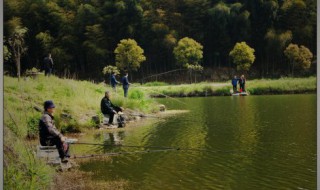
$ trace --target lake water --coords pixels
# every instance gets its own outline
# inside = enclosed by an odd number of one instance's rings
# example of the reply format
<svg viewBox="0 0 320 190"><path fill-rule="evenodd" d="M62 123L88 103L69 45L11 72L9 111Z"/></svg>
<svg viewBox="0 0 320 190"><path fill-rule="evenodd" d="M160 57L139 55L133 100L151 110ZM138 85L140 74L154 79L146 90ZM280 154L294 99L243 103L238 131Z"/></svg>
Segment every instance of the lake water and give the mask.
<svg viewBox="0 0 320 190"><path fill-rule="evenodd" d="M177 114L143 126L129 128L125 131L121 130L113 133L103 132L95 132L84 137L79 140L110 144L116 142L126 145L153 146L180 147L180 151L155 152L130 154L112 157L112 161L94 160L82 164L80 170L94 172L94 180L110 180L125 179L130 182L132 189L221 189L316 189L316 95L311 95L281 95L263 96L229 97L180 98L186 105L170 99L158 99L159 102L164 104L170 109L187 109L191 111L185 113ZM141 148L118 148L85 146L75 145L74 152L91 153L149 150ZM194 150L182 150L187 148L202 149L198 151ZM159 150L158 147L151 150Z"/></svg>

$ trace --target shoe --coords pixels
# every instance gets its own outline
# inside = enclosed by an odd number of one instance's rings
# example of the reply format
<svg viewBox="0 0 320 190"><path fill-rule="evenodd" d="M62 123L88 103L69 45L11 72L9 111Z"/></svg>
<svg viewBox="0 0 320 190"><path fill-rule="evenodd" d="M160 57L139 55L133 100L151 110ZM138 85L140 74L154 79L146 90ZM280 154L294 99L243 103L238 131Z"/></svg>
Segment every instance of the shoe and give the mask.
<svg viewBox="0 0 320 190"><path fill-rule="evenodd" d="M64 159L61 159L62 164L63 163L67 163L69 160L66 158L62 158Z"/></svg>

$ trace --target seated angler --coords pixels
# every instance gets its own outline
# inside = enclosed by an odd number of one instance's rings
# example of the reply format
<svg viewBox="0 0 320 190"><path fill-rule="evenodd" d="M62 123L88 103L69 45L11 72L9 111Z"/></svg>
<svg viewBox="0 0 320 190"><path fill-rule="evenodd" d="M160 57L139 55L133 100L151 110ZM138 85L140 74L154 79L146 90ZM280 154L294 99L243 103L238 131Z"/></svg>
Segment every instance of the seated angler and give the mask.
<svg viewBox="0 0 320 190"><path fill-rule="evenodd" d="M68 151L69 153L69 147L67 143L65 143L66 139L58 130L55 126L54 120L54 116L55 106L53 102L49 100L44 102L44 110L45 110L40 120L39 124L39 128L40 144L43 146L51 146L55 145L57 149L62 162L69 162L66 158L70 157Z"/></svg>
<svg viewBox="0 0 320 190"><path fill-rule="evenodd" d="M111 101L110 102L111 95L109 91L106 91L105 93L105 97L102 98L101 103L101 111L105 116L105 117L109 116L109 120L108 124L111 125L113 124L114 115L118 113L119 112L123 111L123 108L113 105Z"/></svg>

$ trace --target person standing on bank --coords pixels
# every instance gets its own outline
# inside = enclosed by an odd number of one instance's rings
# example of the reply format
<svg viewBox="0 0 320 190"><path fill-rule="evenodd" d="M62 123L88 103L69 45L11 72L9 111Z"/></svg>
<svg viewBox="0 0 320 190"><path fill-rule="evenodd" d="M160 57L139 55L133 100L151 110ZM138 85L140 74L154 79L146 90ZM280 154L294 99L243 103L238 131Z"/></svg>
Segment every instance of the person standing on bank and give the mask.
<svg viewBox="0 0 320 190"><path fill-rule="evenodd" d="M245 86L246 80L244 76L245 75L241 75L240 80L239 78L240 92L245 92Z"/></svg>
<svg viewBox="0 0 320 190"><path fill-rule="evenodd" d="M122 79L123 88L124 92L124 97L127 97L129 86L130 85L132 84L130 82L129 84L128 77L128 73L126 73L124 77Z"/></svg>
<svg viewBox="0 0 320 190"><path fill-rule="evenodd" d="M236 77L238 76L234 76L233 80L232 78L233 93L237 93L237 86L239 79Z"/></svg>
<svg viewBox="0 0 320 190"><path fill-rule="evenodd" d="M111 92L107 91L105 92L105 96L102 98L100 108L101 106L101 111L105 116L105 117L109 116L109 120L108 125L112 125L113 123L114 115L121 111L123 111L123 108L113 105L110 99L111 97L110 93Z"/></svg>
<svg viewBox="0 0 320 190"><path fill-rule="evenodd" d="M116 87L117 84L119 84L121 83L117 81L116 78L117 73L115 72L113 72L110 79L111 86L114 91L117 92Z"/></svg>
<svg viewBox="0 0 320 190"><path fill-rule="evenodd" d="M53 64L54 66L53 61L53 60L50 53L49 53L47 57L44 58L44 64L45 76L50 76L52 74L53 70Z"/></svg>
<svg viewBox="0 0 320 190"><path fill-rule="evenodd" d="M68 162L67 158L69 158L70 157L69 152L69 147L67 143L65 143L66 139L58 130L55 125L54 120L55 104L50 100L44 102L44 110L45 110L39 122L39 128L40 144L43 146L51 146L55 145L58 151L59 155L60 158L63 163Z"/></svg>

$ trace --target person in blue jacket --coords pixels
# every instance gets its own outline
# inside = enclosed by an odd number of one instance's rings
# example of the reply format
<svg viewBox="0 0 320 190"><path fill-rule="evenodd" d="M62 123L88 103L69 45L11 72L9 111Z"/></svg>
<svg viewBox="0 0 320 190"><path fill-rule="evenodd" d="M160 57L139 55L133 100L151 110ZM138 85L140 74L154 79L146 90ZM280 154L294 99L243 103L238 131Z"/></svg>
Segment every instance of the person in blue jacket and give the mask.
<svg viewBox="0 0 320 190"><path fill-rule="evenodd" d="M238 80L237 76L233 76L235 77L232 79L233 91L233 93L237 93L237 86L239 79Z"/></svg>
<svg viewBox="0 0 320 190"><path fill-rule="evenodd" d="M119 84L121 83L117 81L116 78L117 73L113 72L110 78L110 81L112 89L116 92L117 92L116 87L117 84Z"/></svg>
<svg viewBox="0 0 320 190"><path fill-rule="evenodd" d="M126 73L124 77L122 79L123 88L124 92L124 97L127 97L129 86L131 83L129 83L128 78L128 73Z"/></svg>

